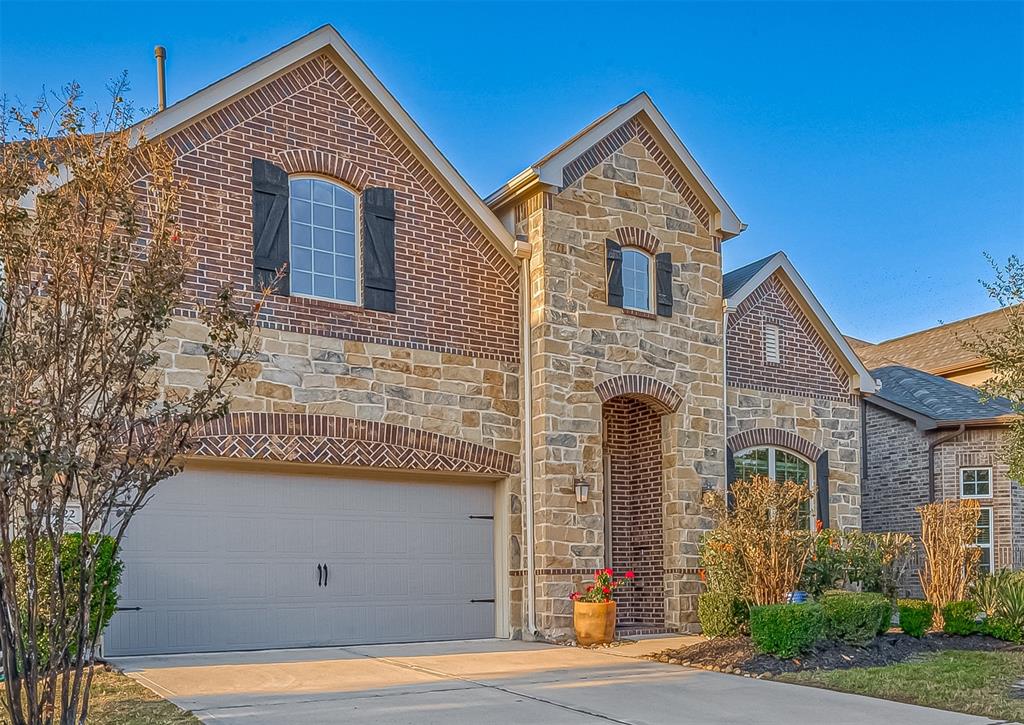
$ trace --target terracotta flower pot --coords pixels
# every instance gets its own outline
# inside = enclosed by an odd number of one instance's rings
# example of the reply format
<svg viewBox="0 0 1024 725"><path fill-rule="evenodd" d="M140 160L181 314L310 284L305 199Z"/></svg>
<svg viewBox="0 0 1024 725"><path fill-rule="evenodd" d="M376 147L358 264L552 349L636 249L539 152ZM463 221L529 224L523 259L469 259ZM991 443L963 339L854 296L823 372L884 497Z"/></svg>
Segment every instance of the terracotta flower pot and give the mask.
<svg viewBox="0 0 1024 725"><path fill-rule="evenodd" d="M613 642L615 634L616 605L614 601L595 603L575 601L573 615L574 632L578 644L583 645L603 644Z"/></svg>

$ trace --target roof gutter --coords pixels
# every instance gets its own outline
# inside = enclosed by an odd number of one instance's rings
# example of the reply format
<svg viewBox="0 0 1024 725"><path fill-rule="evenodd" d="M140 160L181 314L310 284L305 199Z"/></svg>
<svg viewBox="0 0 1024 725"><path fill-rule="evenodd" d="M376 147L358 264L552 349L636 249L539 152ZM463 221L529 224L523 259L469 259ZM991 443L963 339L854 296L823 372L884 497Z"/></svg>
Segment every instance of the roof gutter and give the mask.
<svg viewBox="0 0 1024 725"><path fill-rule="evenodd" d="M954 439L962 434L966 430L966 425L962 423L952 432L937 437L928 443L929 499L929 503L934 503L936 499L935 452L937 446Z"/></svg>

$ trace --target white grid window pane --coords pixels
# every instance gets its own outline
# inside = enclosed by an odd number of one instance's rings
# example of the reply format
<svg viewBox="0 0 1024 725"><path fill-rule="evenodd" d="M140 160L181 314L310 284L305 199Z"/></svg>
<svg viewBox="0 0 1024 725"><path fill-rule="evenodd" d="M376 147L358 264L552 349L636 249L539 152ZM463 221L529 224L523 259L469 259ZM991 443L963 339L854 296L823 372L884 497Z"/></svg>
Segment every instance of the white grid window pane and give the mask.
<svg viewBox="0 0 1024 725"><path fill-rule="evenodd" d="M623 305L628 308L646 311L650 311L650 258L639 250L627 249L623 251L623 267L622 271L623 287Z"/></svg>
<svg viewBox="0 0 1024 725"><path fill-rule="evenodd" d="M353 303L358 301L357 278L356 197L354 193L341 186L322 179L302 178L290 181L290 259L291 289L293 293L313 296Z"/></svg>
<svg viewBox="0 0 1024 725"><path fill-rule="evenodd" d="M961 496L968 497L982 498L991 496L991 473L989 469L985 468L961 469Z"/></svg>

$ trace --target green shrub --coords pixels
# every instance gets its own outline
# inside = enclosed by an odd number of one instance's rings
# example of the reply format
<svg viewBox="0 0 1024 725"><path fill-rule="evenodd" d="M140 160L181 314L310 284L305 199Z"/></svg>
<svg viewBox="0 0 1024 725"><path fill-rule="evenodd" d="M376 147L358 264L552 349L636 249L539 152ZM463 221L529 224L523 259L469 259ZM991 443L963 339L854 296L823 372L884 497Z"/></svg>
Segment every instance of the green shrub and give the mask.
<svg viewBox="0 0 1024 725"><path fill-rule="evenodd" d="M980 609L977 603L971 600L952 602L941 609L944 622L943 631L948 634L967 636L981 631L982 627L978 620Z"/></svg>
<svg viewBox="0 0 1024 725"><path fill-rule="evenodd" d="M825 615L821 605L814 603L805 604L779 604L754 607L750 609L750 623L752 640L759 651L782 658L793 657L807 650L823 636L825 627Z"/></svg>
<svg viewBox="0 0 1024 725"><path fill-rule="evenodd" d="M899 599L898 604L899 610L900 626L905 633L916 638L921 638L932 625L934 613L934 606L925 600L911 599Z"/></svg>
<svg viewBox="0 0 1024 725"><path fill-rule="evenodd" d="M987 619L984 626L984 632L990 636L1001 640L1024 644L1024 627L1002 616L997 615Z"/></svg>
<svg viewBox="0 0 1024 725"><path fill-rule="evenodd" d="M116 608L118 600L117 590L122 575L123 563L115 556L115 540L111 537L98 534L90 534L89 542L95 551L95 574L93 590L90 600L89 641L105 629ZM49 594L57 580L51 564L53 560L49 543L45 541L38 542L36 550L36 574L39 591L36 601L40 603L38 633L40 654L48 660L50 654L50 647L47 618L52 615L47 609ZM80 581L82 537L80 533L64 534L60 549L60 565L64 588L72 602ZM20 593L27 590L26 552L24 540L18 540L13 543L13 556L16 567L16 575Z"/></svg>
<svg viewBox="0 0 1024 725"><path fill-rule="evenodd" d="M747 627L749 619L749 610L745 603L733 594L713 592L705 592L698 597L698 616L704 635L708 637L724 637L741 635Z"/></svg>
<svg viewBox="0 0 1024 725"><path fill-rule="evenodd" d="M841 640L850 644L863 646L869 643L881 632L888 628L892 610L890 601L880 594L869 593L837 592L824 595L820 601L826 619L825 636L829 639Z"/></svg>

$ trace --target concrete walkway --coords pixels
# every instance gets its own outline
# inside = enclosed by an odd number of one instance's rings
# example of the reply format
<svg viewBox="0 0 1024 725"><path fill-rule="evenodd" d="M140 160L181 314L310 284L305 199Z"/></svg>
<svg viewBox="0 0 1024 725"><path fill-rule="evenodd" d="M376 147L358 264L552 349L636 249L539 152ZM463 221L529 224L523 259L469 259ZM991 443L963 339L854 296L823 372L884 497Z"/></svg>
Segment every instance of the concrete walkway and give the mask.
<svg viewBox="0 0 1024 725"><path fill-rule="evenodd" d="M887 723L906 725L983 724L990 720L818 689L714 673L641 660L636 657L679 641L645 641L621 647L592 650L501 640L126 658L114 661L132 677L201 718L205 723L257 725L414 724L572 725L582 723L676 724L825 723L832 725Z"/></svg>

